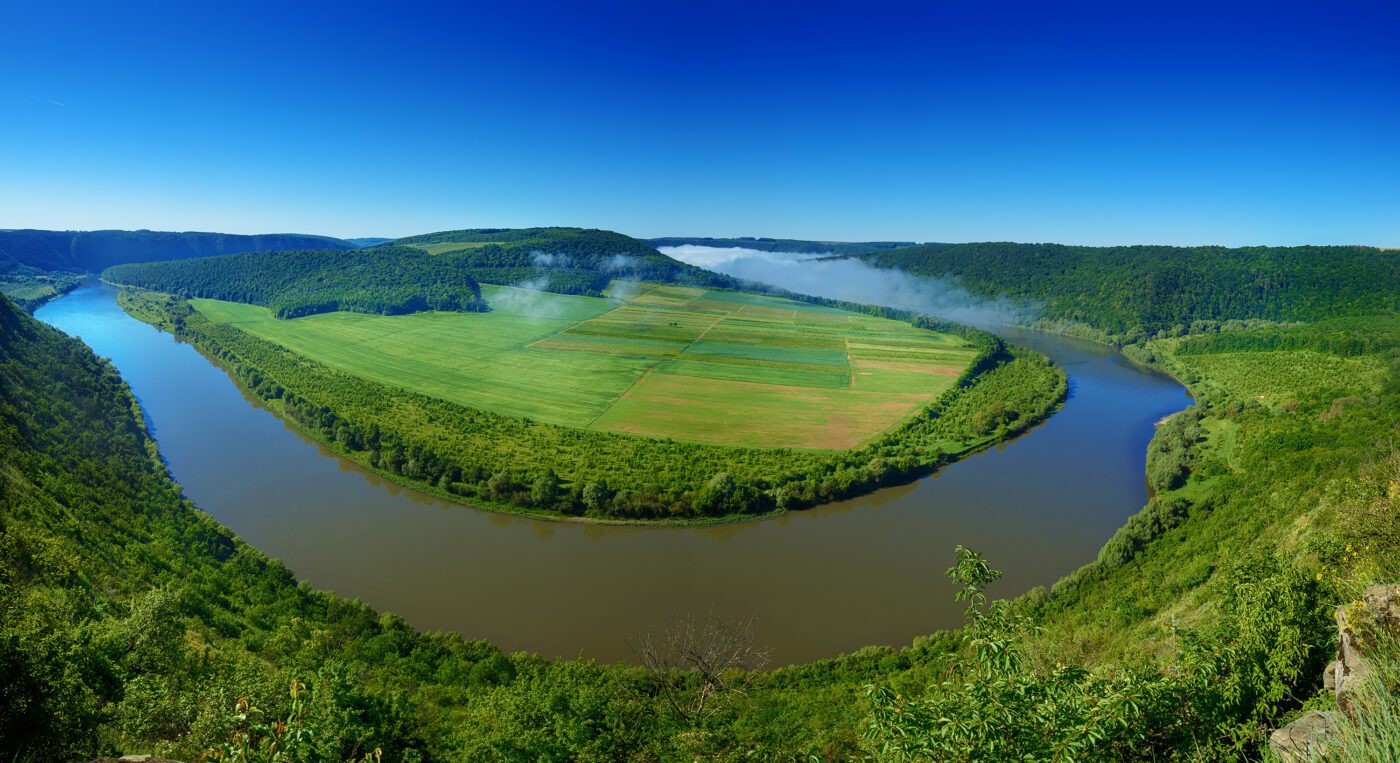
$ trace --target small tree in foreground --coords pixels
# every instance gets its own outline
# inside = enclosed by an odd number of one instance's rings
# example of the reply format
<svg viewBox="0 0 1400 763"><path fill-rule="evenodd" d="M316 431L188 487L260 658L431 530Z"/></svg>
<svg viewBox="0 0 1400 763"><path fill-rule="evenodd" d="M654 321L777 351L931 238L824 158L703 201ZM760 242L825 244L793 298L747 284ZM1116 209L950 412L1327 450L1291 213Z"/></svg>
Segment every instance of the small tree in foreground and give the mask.
<svg viewBox="0 0 1400 763"><path fill-rule="evenodd" d="M735 699L746 695L754 673L767 665L769 650L754 645L753 617L733 619L720 617L712 611L703 621L690 614L683 615L659 634L648 632L636 642L635 649L640 661L656 684L659 696L670 710L685 722L694 724L704 721L726 707Z"/></svg>

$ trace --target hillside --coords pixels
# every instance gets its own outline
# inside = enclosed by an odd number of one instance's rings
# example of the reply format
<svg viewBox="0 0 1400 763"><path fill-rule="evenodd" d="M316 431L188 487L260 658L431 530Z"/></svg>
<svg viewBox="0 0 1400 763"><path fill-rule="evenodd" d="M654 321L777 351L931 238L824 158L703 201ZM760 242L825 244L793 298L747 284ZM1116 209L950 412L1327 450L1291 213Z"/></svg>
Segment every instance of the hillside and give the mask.
<svg viewBox="0 0 1400 763"><path fill-rule="evenodd" d="M647 243L618 233L593 229L552 227L519 229L478 229L440 232L399 239L394 245L416 247L435 255L450 254L481 282L507 285L529 285L536 289L561 293L600 296L612 279L657 281L682 285L733 288L741 285L735 280L676 260L660 253Z"/></svg>
<svg viewBox="0 0 1400 763"><path fill-rule="evenodd" d="M977 297L1006 297L1037 307L1045 320L1056 323L1080 323L1128 342L1140 341L1162 330L1180 335L1193 330L1192 322L1256 319L1279 321L1314 321L1326 318L1400 310L1400 251L1361 247L1178 247L1156 246L1090 247L1051 244L973 243L928 245L860 255L867 263L921 275L952 278Z"/></svg>
<svg viewBox="0 0 1400 763"><path fill-rule="evenodd" d="M270 234L248 235L198 232L126 231L57 231L21 229L17 230L0 230L0 252L20 264L41 269L96 273L116 264L157 260L172 260L237 253L295 249L351 249L353 245L330 237L296 234Z"/></svg>
<svg viewBox="0 0 1400 763"><path fill-rule="evenodd" d="M0 743L19 760L48 760L126 752L164 752L187 760L226 744L236 728L239 696L313 740L290 759L349 759L381 746L385 760L554 760L808 758L994 758L1009 751L1077 750L1077 760L1196 754L1219 760L1257 752L1260 724L1273 725L1319 688L1316 668L1330 650L1331 609L1356 577L1395 574L1396 536L1375 531L1400 517L1400 474L1368 455L1398 416L1394 322L1357 319L1285 332L1239 331L1153 344L1147 351L1193 382L1205 415L1181 414L1153 445L1185 469L1153 469L1164 492L1106 548L1101 560L1049 591L1033 592L1010 610L979 608L965 634L937 634L906 649L869 648L853 655L759 674L732 673L722 684L694 669L674 674L514 655L450 634L416 634L401 620L308 588L185 502L160 465L129 392L114 371L83 346L0 301L0 639ZM977 591L977 559L964 556L957 575ZM296 712L287 688L295 678L307 685ZM963 658L996 643L995 660ZM695 714L699 696L710 691L711 713Z"/></svg>
<svg viewBox="0 0 1400 763"><path fill-rule="evenodd" d="M916 246L917 242L849 242L817 241L755 237L716 238L711 237L664 237L646 240L654 247L695 246L726 248L742 248L773 252L805 254L843 255L859 255Z"/></svg>
<svg viewBox="0 0 1400 763"><path fill-rule="evenodd" d="M102 272L105 280L122 285L161 290L182 296L235 301L267 307L278 319L339 311L395 315L431 310L474 311L485 309L478 284L454 257L435 257L409 247L384 247L354 250L300 250L235 254L212 257L116 265Z"/></svg>

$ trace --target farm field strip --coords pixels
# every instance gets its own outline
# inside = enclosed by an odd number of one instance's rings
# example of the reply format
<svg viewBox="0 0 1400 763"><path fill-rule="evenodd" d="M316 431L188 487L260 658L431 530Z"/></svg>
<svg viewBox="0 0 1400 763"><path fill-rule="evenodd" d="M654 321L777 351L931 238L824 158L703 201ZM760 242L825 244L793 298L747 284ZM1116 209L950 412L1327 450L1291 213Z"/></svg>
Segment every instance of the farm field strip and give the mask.
<svg viewBox="0 0 1400 763"><path fill-rule="evenodd" d="M190 300L211 321L228 324L349 373L472 407L565 426L756 447L851 448L889 429L926 404L958 375L976 353L956 339L899 323L771 297L655 284L622 300L558 295L507 287L482 285L492 310L486 313L422 313L400 316L330 313L278 321L266 308L211 300Z"/></svg>

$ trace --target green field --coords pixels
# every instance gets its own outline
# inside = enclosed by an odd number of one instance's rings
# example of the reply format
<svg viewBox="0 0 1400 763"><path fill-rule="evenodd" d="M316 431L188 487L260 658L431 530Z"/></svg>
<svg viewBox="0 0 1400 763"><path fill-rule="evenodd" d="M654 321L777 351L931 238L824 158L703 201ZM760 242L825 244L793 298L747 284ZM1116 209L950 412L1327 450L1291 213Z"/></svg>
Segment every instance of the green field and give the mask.
<svg viewBox="0 0 1400 763"><path fill-rule="evenodd" d="M415 248L420 249L434 255L452 251L457 251L478 248L489 245L492 242L444 242L446 243L416 244L410 245Z"/></svg>
<svg viewBox="0 0 1400 763"><path fill-rule="evenodd" d="M496 413L566 426L735 445L835 449L850 448L884 432L924 406L962 372L976 352L959 339L895 322L772 297L651 284L620 299L567 296L485 284L481 290L493 309L487 313L440 312L393 316L338 312L280 321L263 307L213 300L190 300L203 315L359 376Z"/></svg>

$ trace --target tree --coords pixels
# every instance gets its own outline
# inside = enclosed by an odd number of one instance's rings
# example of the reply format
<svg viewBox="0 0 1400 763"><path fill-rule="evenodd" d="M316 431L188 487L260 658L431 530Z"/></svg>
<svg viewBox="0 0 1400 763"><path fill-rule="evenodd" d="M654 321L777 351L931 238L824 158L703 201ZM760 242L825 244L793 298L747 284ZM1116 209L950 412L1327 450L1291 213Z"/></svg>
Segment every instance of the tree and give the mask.
<svg viewBox="0 0 1400 763"><path fill-rule="evenodd" d="M755 646L752 617L732 619L721 617L711 610L702 621L688 612L657 634L647 632L634 644L637 656L658 687L659 693L669 709L685 722L698 723L712 716L746 693L753 679L753 673L766 665L771 651Z"/></svg>

